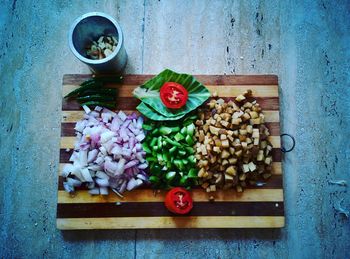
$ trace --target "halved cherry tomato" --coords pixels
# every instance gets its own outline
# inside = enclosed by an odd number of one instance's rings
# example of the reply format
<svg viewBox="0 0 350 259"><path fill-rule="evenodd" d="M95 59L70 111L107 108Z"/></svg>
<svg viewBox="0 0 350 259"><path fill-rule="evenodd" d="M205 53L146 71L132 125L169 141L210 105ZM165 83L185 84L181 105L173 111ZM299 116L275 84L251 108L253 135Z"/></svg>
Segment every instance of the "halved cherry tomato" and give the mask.
<svg viewBox="0 0 350 259"><path fill-rule="evenodd" d="M164 83L160 90L160 97L164 105L168 108L177 109L182 107L185 105L188 98L188 91L180 84L173 82L167 82L165 83Z"/></svg>
<svg viewBox="0 0 350 259"><path fill-rule="evenodd" d="M166 194L165 201L165 205L168 210L176 214L186 214L190 212L190 211L193 207L193 201L189 192L183 188L179 187L176 187L172 189Z"/></svg>

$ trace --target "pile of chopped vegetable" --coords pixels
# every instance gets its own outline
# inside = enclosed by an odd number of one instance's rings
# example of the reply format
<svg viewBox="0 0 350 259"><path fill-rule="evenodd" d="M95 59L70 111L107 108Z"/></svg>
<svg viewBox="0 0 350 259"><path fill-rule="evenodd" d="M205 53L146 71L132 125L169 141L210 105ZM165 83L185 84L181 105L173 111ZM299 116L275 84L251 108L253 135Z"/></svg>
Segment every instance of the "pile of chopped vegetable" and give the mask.
<svg viewBox="0 0 350 259"><path fill-rule="evenodd" d="M185 115L194 110L207 100L210 96L208 89L194 78L192 75L176 73L168 69L167 69L162 72L141 86L134 90L133 95L142 101L137 107L137 110L149 119L157 121L165 121L178 120L184 117Z"/></svg>
<svg viewBox="0 0 350 259"><path fill-rule="evenodd" d="M193 147L194 143L194 138L195 126L192 121L197 117L193 116L180 121L172 123L170 122L166 123L152 122L148 124L144 123L142 128L147 131L147 135L142 144L143 149L146 153L146 159L149 164L149 179L153 187L159 189L167 189L176 186L190 187L197 184L197 175L196 160L194 155L195 151Z"/></svg>
<svg viewBox="0 0 350 259"><path fill-rule="evenodd" d="M200 119L196 121L196 154L197 164L200 169L198 175L201 185L208 192L216 191L217 188L229 189L230 188L236 188L237 192L242 192L244 187L248 185L262 185L264 180L268 179L271 175L272 156L271 152L273 147L267 138L270 134L268 129L264 123L264 116L258 103L252 97L252 93L250 90L236 97L235 101L231 100L227 102L222 99L212 99L208 104L209 111L203 110L199 112Z"/></svg>
<svg viewBox="0 0 350 259"><path fill-rule="evenodd" d="M75 98L81 105L92 106L97 106L106 107L111 109L115 108L116 102L117 92L116 88L105 87L105 84L110 83L122 83L122 77L118 76L112 76L96 77L85 81L80 85L80 87L74 90L65 96L65 98Z"/></svg>
<svg viewBox="0 0 350 259"><path fill-rule="evenodd" d="M74 192L75 188L84 185L89 188L90 194L97 194L108 195L108 186L115 192L120 195L126 190L131 190L145 183L148 183L148 177L145 171L148 165L146 160L144 159L145 153L142 149L141 142L145 137L142 127L143 121L142 116L138 117L135 113L128 115L121 111L117 113L98 106L92 112L88 107L84 106L86 113L83 120L77 122L75 127L76 133L76 142L73 153L70 158L72 164L68 164L63 168L62 175L65 178L64 187L67 192Z"/></svg>

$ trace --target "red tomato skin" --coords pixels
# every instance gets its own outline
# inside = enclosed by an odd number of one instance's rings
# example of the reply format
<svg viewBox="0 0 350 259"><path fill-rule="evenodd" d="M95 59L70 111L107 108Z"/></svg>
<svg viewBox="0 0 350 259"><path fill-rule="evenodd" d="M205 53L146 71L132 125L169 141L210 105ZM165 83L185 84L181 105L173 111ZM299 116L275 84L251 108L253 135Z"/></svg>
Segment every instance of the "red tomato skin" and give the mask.
<svg viewBox="0 0 350 259"><path fill-rule="evenodd" d="M178 109L184 107L188 99L188 91L182 85L175 82L167 82L165 83L164 83L160 90L160 97L163 103L167 108L174 109ZM169 95L173 95L172 93L174 92L173 89L177 91L179 95L174 95L180 99L179 103L172 103L169 99Z"/></svg>
<svg viewBox="0 0 350 259"><path fill-rule="evenodd" d="M189 213L192 210L193 206L193 201L191 197L189 192L183 188L179 187L176 187L172 189L166 194L165 201L165 205L167 209L171 212L175 214L179 214L181 215ZM176 196L175 194L179 192L184 194L184 199L188 202L188 206L187 207L183 209L177 208L174 202L176 200Z"/></svg>

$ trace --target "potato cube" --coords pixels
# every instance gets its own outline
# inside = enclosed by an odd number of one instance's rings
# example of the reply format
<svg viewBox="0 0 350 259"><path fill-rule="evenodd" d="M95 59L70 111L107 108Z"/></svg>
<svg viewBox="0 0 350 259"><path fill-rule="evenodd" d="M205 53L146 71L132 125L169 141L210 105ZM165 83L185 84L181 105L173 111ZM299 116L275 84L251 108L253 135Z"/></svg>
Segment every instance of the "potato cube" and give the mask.
<svg viewBox="0 0 350 259"><path fill-rule="evenodd" d="M223 140L222 143L222 147L228 148L229 146L229 142L226 138L226 140Z"/></svg>
<svg viewBox="0 0 350 259"><path fill-rule="evenodd" d="M243 164L242 169L244 173L246 173L250 171L249 169L249 165L247 164Z"/></svg>
<svg viewBox="0 0 350 259"><path fill-rule="evenodd" d="M252 162L251 161L248 165L250 171L252 172L256 170L256 165Z"/></svg>
<svg viewBox="0 0 350 259"><path fill-rule="evenodd" d="M235 100L238 102L240 102L246 99L247 98L243 95L238 95Z"/></svg>

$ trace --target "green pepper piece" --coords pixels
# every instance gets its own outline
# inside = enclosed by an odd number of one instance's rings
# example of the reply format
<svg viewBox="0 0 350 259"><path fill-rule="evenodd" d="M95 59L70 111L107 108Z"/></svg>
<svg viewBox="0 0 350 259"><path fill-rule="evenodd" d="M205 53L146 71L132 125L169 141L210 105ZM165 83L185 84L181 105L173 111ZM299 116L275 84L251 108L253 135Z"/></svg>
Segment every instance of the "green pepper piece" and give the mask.
<svg viewBox="0 0 350 259"><path fill-rule="evenodd" d="M194 155L189 155L191 156L188 156L187 160L192 164L196 164L196 159Z"/></svg>
<svg viewBox="0 0 350 259"><path fill-rule="evenodd" d="M182 159L183 164L186 165L190 162L186 159Z"/></svg>
<svg viewBox="0 0 350 259"><path fill-rule="evenodd" d="M161 126L159 129L160 134L165 135L167 135L171 133L172 131L172 129L168 127L165 126Z"/></svg>
<svg viewBox="0 0 350 259"><path fill-rule="evenodd" d="M176 172L175 171L171 171L167 173L165 177L166 179L166 180L170 181L174 179L176 175Z"/></svg>
<svg viewBox="0 0 350 259"><path fill-rule="evenodd" d="M162 154L157 154L157 158L158 162L163 162L163 158Z"/></svg>
<svg viewBox="0 0 350 259"><path fill-rule="evenodd" d="M154 157L146 157L146 161L149 162L157 162L157 159Z"/></svg>
<svg viewBox="0 0 350 259"><path fill-rule="evenodd" d="M83 105L90 106L99 106L108 108L113 109L115 108L115 103L100 102L98 101L89 101L87 102L81 103L81 106L85 106Z"/></svg>
<svg viewBox="0 0 350 259"><path fill-rule="evenodd" d="M149 131L153 129L153 127L152 126L145 123L143 123L142 128L145 130Z"/></svg>
<svg viewBox="0 0 350 259"><path fill-rule="evenodd" d="M182 135L186 135L187 133L187 127L183 127L180 131L180 132Z"/></svg>
<svg viewBox="0 0 350 259"><path fill-rule="evenodd" d="M152 131L152 135L156 135L158 133L159 129L157 128L156 128Z"/></svg>
<svg viewBox="0 0 350 259"><path fill-rule="evenodd" d="M180 127L176 126L177 127L170 127L171 129L172 134L173 133L178 132L180 131Z"/></svg>
<svg viewBox="0 0 350 259"><path fill-rule="evenodd" d="M150 147L152 147L153 148L156 144L158 139L156 138L158 137L153 137L152 142L151 140Z"/></svg>
<svg viewBox="0 0 350 259"><path fill-rule="evenodd" d="M164 137L166 141L170 144L174 146L181 147L183 146L179 143L175 141L170 139L170 138L166 136Z"/></svg>
<svg viewBox="0 0 350 259"><path fill-rule="evenodd" d="M167 168L171 168L172 164L172 160L171 162L172 158L171 156L170 161L168 160L166 163Z"/></svg>
<svg viewBox="0 0 350 259"><path fill-rule="evenodd" d="M179 131L174 137L174 138L176 141L180 141L184 139L185 138Z"/></svg>
<svg viewBox="0 0 350 259"><path fill-rule="evenodd" d="M193 137L189 135L186 135L185 140L188 144L192 146L194 144Z"/></svg>
<svg viewBox="0 0 350 259"><path fill-rule="evenodd" d="M142 142L142 147L144 151L148 154L151 154L152 153L149 147L145 141L143 144Z"/></svg>
<svg viewBox="0 0 350 259"><path fill-rule="evenodd" d="M155 146L152 146L153 151L158 151L159 149L157 145L153 145Z"/></svg>
<svg viewBox="0 0 350 259"><path fill-rule="evenodd" d="M187 126L187 135L191 136L191 138L194 134L195 126L192 122L191 124Z"/></svg>
<svg viewBox="0 0 350 259"><path fill-rule="evenodd" d="M160 179L156 176L153 175L149 177L149 181L154 184L158 184L160 181Z"/></svg>
<svg viewBox="0 0 350 259"><path fill-rule="evenodd" d="M179 150L178 153L179 155L184 156L186 155L186 151L182 150Z"/></svg>
<svg viewBox="0 0 350 259"><path fill-rule="evenodd" d="M178 169L183 170L184 169L184 165L183 161L178 159L174 159L173 164L174 162L174 164Z"/></svg>
<svg viewBox="0 0 350 259"><path fill-rule="evenodd" d="M186 186L188 182L188 177L186 176L182 176L179 183L180 183L181 186Z"/></svg>
<svg viewBox="0 0 350 259"><path fill-rule="evenodd" d="M197 170L193 168L192 167L189 171L188 176L187 174L188 178L197 178L198 176Z"/></svg>
<svg viewBox="0 0 350 259"><path fill-rule="evenodd" d="M157 163L155 163L151 165L150 168L150 173L153 175L158 175L158 176L162 174L162 171L160 165ZM157 158L153 158L156 160L153 162L159 162L155 159Z"/></svg>
<svg viewBox="0 0 350 259"><path fill-rule="evenodd" d="M175 152L177 149L176 145L175 147L174 145L173 147L169 149L169 151L171 154Z"/></svg>
<svg viewBox="0 0 350 259"><path fill-rule="evenodd" d="M194 148L190 147L185 147L186 152L192 155L193 154L195 153Z"/></svg>
<svg viewBox="0 0 350 259"><path fill-rule="evenodd" d="M162 147L162 136L159 136L157 140L158 149L160 150Z"/></svg>

